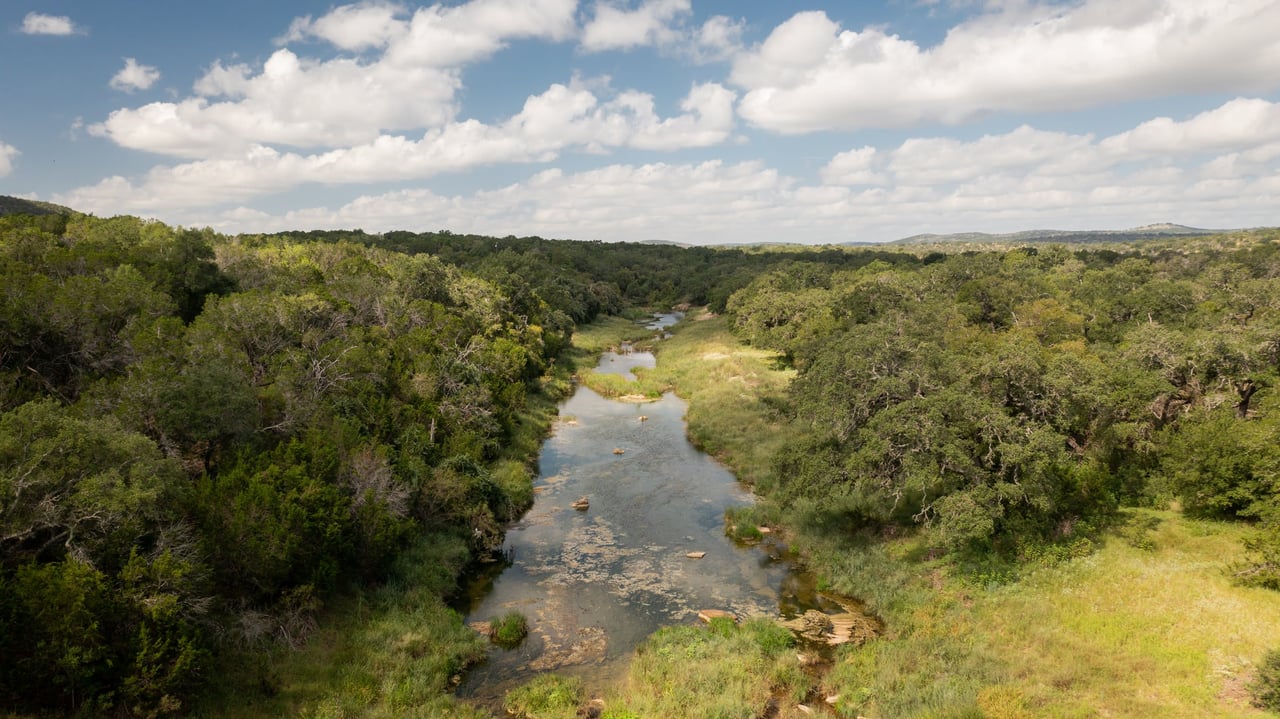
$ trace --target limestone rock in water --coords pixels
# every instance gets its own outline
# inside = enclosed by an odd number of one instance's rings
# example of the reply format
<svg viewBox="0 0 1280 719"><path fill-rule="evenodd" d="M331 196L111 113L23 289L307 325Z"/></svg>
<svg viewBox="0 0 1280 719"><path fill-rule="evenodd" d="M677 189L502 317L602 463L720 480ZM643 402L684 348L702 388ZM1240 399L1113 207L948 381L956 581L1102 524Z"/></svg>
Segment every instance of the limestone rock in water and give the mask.
<svg viewBox="0 0 1280 719"><path fill-rule="evenodd" d="M692 559L700 559L706 556L706 551L694 551L686 553L686 557Z"/></svg>
<svg viewBox="0 0 1280 719"><path fill-rule="evenodd" d="M880 627L874 618L855 612L846 612L829 615L816 610L808 610L800 617L790 620L780 620L780 624L806 639L824 642L830 645L849 643L861 644L879 634Z"/></svg>
<svg viewBox="0 0 1280 719"><path fill-rule="evenodd" d="M851 612L832 615L833 629L832 635L826 640L832 645L852 642L859 645L879 635L881 627L874 619L860 613Z"/></svg>
<svg viewBox="0 0 1280 719"><path fill-rule="evenodd" d="M808 610L801 617L801 634L814 639L823 639L834 632L834 624L830 616L816 610Z"/></svg>
<svg viewBox="0 0 1280 719"><path fill-rule="evenodd" d="M703 609L698 612L698 618L702 621L708 623L717 618L727 618L736 622L736 616L731 612L725 610L711 609Z"/></svg>
<svg viewBox="0 0 1280 719"><path fill-rule="evenodd" d="M625 453L625 450L621 448L614 448L613 450L613 454L617 455L621 455Z"/></svg>
<svg viewBox="0 0 1280 719"><path fill-rule="evenodd" d="M489 637L493 635L493 628L491 622L485 621L476 621L468 624L467 626L482 636Z"/></svg>
<svg viewBox="0 0 1280 719"><path fill-rule="evenodd" d="M584 511L589 508L589 498L585 495L572 502L570 506L575 510Z"/></svg>

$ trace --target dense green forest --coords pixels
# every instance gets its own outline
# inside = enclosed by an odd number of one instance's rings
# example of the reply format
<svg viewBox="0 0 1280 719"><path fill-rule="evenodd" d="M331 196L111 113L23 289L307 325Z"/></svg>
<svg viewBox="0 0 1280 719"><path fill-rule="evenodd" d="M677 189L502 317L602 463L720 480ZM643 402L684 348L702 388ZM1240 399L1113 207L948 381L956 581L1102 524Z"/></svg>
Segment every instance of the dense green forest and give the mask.
<svg viewBox="0 0 1280 719"><path fill-rule="evenodd" d="M186 713L208 688L221 657L304 644L326 601L385 582L398 555L425 536L481 556L500 548L504 527L532 503L531 470L544 421L536 414L567 390L572 335L579 325L638 306L706 305L727 317L740 341L774 352L795 377L783 391L750 399L789 431L755 490L813 532L878 540L912 533L958 565L1009 566L1049 553L1079 551L1126 506L1179 506L1190 515L1259 526L1247 553L1227 559L1237 581L1280 589L1280 413L1280 235L1271 232L1110 248L1050 246L925 254L865 249L717 249L427 233L312 232L230 237L125 217L102 219L75 214L0 216L0 706L32 714L155 716Z"/></svg>
<svg viewBox="0 0 1280 719"><path fill-rule="evenodd" d="M1272 237L1239 250L1069 251L1063 247L960 254L912 268L875 263L850 272L807 262L762 274L728 302L738 332L751 343L780 351L799 371L786 399L804 438L775 458L780 485L762 490L812 508L816 520L851 528L928 527L941 549L1016 552L1020 544L1059 540L1100 522L1118 505L1178 499L1188 512L1225 519L1263 519L1274 511L1277 418L1268 410L1280 367L1280 262ZM1248 574L1255 581L1275 583L1274 567L1264 561Z"/></svg>

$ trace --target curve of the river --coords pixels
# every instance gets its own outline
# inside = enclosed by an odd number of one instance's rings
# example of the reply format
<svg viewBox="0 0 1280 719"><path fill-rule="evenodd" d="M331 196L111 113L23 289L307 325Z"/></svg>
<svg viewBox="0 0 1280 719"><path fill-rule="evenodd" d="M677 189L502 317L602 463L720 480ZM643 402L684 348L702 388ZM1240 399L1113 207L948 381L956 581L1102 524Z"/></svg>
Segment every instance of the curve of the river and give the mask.
<svg viewBox="0 0 1280 719"><path fill-rule="evenodd" d="M458 694L495 707L506 691L545 671L579 676L595 690L621 675L628 656L644 638L665 625L694 622L701 608L727 609L740 616L791 614L812 590L812 581L773 545L738 547L723 533L725 508L753 503L753 497L729 471L690 444L686 437L685 402L671 393L656 402L638 404L606 399L582 386L560 408L560 420L542 447L534 507L506 533L509 562L474 580L468 588L467 622L488 620L515 608L529 618L530 637L515 650L492 649L486 662L468 671ZM625 373L635 366L653 366L653 354L602 355L598 371ZM590 504L584 512L569 505L584 495ZM690 552L706 552L699 560L687 556Z"/></svg>

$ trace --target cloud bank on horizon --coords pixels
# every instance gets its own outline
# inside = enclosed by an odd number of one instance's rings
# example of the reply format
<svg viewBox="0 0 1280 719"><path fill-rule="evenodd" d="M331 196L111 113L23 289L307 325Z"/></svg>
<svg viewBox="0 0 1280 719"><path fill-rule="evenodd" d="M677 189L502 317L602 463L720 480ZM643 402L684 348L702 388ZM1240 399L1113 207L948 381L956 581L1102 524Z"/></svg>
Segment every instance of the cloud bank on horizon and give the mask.
<svg viewBox="0 0 1280 719"><path fill-rule="evenodd" d="M122 107L109 97L82 109L67 97L56 113L74 122L6 136L11 126L25 126L14 107L0 112L0 192L38 196L97 214L129 213L232 232L320 228L409 229L613 240L659 239L691 243L878 241L924 232L1115 228L1164 221L1215 227L1277 225L1280 166L1280 1L1246 0L1209 4L1196 0L955 2L908 5L890 0L862 18L845 4L828 2L775 19L773 3L672 1L482 0L424 5L368 0L293 19L247 40L259 55L229 51L194 66L168 66L163 46L101 47L125 66L98 82L140 100ZM19 34L67 36L61 43L94 43L100 22L30 13L21 20ZM25 179L26 167L40 167L43 141L95 148L105 160ZM191 74L187 89L160 80ZM122 157L130 170L115 170L109 159Z"/></svg>

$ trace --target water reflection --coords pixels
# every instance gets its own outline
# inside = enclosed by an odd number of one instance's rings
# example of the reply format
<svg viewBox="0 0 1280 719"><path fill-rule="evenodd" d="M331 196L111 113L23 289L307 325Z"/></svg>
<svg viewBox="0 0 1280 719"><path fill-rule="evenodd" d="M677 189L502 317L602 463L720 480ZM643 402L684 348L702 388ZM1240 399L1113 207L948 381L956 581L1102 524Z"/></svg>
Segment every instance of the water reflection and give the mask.
<svg viewBox="0 0 1280 719"><path fill-rule="evenodd" d="M596 690L621 673L627 657L643 639L664 625L695 621L698 609L728 609L740 616L777 615L781 608L791 609L810 581L797 573L791 563L760 548L739 548L723 535L723 513L726 507L751 503L752 498L727 470L686 441L685 402L670 393L657 402L638 404L607 400L583 386L561 406L561 420L542 448L536 504L507 534L510 562L497 577L479 577L471 587L467 621L487 620L515 608L530 620L530 639L515 650L493 649L487 662L469 671L458 693L494 705L507 690L544 670L581 676ZM587 511L575 511L569 505L583 495L590 499ZM652 363L652 354L632 353L627 362ZM621 358L601 359L601 372L618 367ZM706 552L702 559L689 559L688 552Z"/></svg>

